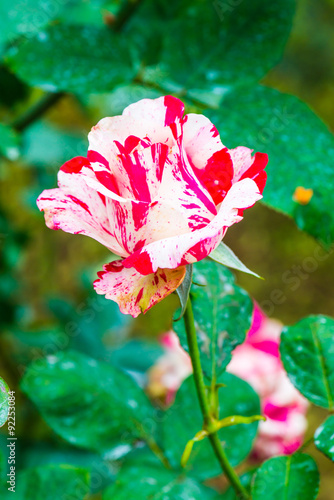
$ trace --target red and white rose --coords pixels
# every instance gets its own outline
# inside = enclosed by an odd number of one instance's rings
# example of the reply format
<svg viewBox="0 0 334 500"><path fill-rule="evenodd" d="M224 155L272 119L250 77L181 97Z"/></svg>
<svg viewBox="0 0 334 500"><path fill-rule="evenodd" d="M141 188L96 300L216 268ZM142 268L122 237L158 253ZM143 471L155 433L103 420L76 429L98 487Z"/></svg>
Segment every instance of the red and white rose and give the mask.
<svg viewBox="0 0 334 500"><path fill-rule="evenodd" d="M218 246L228 227L242 219L242 212L260 199L266 180L264 169L267 163L267 155L259 153L252 156L252 150L242 146L229 150L222 143L214 125L203 115L192 114L184 115L184 104L170 95L153 100L145 99L127 107L122 115L103 119L90 131L88 157L76 157L63 164L58 175L58 188L44 191L38 198L38 207L44 211L46 223L49 228L92 237L121 258L105 265L94 285L97 292L118 303L121 311L135 317L144 312L176 289L184 278L187 264L201 260Z"/></svg>

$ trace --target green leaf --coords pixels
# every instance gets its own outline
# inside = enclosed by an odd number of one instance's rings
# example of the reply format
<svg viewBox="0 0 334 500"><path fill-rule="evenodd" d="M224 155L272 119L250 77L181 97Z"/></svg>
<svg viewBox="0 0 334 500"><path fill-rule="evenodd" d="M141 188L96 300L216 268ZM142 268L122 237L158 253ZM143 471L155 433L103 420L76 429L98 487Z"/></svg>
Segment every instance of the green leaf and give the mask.
<svg viewBox="0 0 334 500"><path fill-rule="evenodd" d="M14 130L7 126L0 123L0 154L4 155L7 158L11 160L16 160L19 156L19 139L17 135Z"/></svg>
<svg viewBox="0 0 334 500"><path fill-rule="evenodd" d="M25 130L23 134L22 156L26 162L34 166L44 168L51 168L54 176L55 171L59 169L62 164L70 158L76 156L85 155L87 151L87 137L72 132L68 130L63 130L53 126L43 121L37 121Z"/></svg>
<svg viewBox="0 0 334 500"><path fill-rule="evenodd" d="M325 421L315 432L314 436L314 440L316 447L330 459L334 462L334 415L330 415Z"/></svg>
<svg viewBox="0 0 334 500"><path fill-rule="evenodd" d="M266 461L258 470L255 476L252 488L252 500L281 500L313 500L317 497L319 486L319 473L315 462L312 457L305 454L295 454L288 456L281 456L272 458Z"/></svg>
<svg viewBox="0 0 334 500"><path fill-rule="evenodd" d="M154 410L143 392L131 378L121 371L111 366L74 351L60 353L32 363L28 369L22 381L22 389L36 405L47 423L56 432L71 444L103 453L115 448L116 443L125 449L137 439L144 439L155 432L156 424Z"/></svg>
<svg viewBox="0 0 334 500"><path fill-rule="evenodd" d="M192 282L193 270L193 265L191 264L186 266L186 274L184 279L180 286L176 289L176 292L180 300L181 306L181 312L179 316L173 321L177 321L182 318L184 314L186 309Z"/></svg>
<svg viewBox="0 0 334 500"><path fill-rule="evenodd" d="M8 417L9 409L9 388L5 381L0 377L0 427L4 425L6 422Z"/></svg>
<svg viewBox="0 0 334 500"><path fill-rule="evenodd" d="M295 5L294 0L281 0L277 2L268 2L261 0L231 2L219 1L188 0L178 1L163 0L158 2L159 6L161 19L165 24L162 55L159 67L174 80L186 88L198 88L209 85L213 91L215 86L230 88L257 81L280 60L291 28Z"/></svg>
<svg viewBox="0 0 334 500"><path fill-rule="evenodd" d="M90 452L67 445L62 442L55 443L55 441L48 439L47 442L34 439L34 446L24 447L24 453L21 452L22 448L18 452L20 456L20 470L30 469L35 467L56 466L61 466L65 464L81 469L88 469L92 476L91 483L91 494L96 493L107 487L114 480L119 467L117 463L104 459L99 454ZM85 500L91 500L91 497L85 498Z"/></svg>
<svg viewBox="0 0 334 500"><path fill-rule="evenodd" d="M294 325L284 329L281 336L280 352L284 367L293 385L308 399L313 403L331 410L334 408L334 319L324 316L311 316L303 319Z"/></svg>
<svg viewBox="0 0 334 500"><path fill-rule="evenodd" d="M64 2L54 2L52 4L47 4L42 0L24 0L24 4L19 4L10 0L2 0L0 4L0 53L5 50L6 45L11 43L19 37L27 39L31 37L56 17L60 15L62 11L68 7L68 1Z"/></svg>
<svg viewBox="0 0 334 500"><path fill-rule="evenodd" d="M165 453L171 464L175 467L180 466L181 457L188 441L192 439L198 431L202 429L203 420L198 402L193 376L184 381L176 395L174 404L168 409L162 422L162 442ZM219 419L235 415L253 416L260 413L260 403L257 394L246 382L229 373L223 373L218 381L227 387L221 387L218 392L220 405ZM234 466L240 463L251 451L252 443L257 431L258 423L242 424L219 430L218 434L230 461ZM202 480L218 475L222 471L207 438L194 444L193 450L187 463L187 472Z"/></svg>
<svg viewBox="0 0 334 500"><path fill-rule="evenodd" d="M165 351L160 343L136 339L133 339L123 344L115 346L115 348L109 352L109 358L113 365L122 368L123 370L140 373L146 377L146 373L157 361L159 357L163 355Z"/></svg>
<svg viewBox="0 0 334 500"><path fill-rule="evenodd" d="M82 302L74 304L67 302L62 299L55 297L48 301L48 306L63 331L63 336L67 337L67 341L60 343L61 349L70 349L77 350L97 359L110 359L110 350L114 347L119 346L124 342L128 335L133 320L129 315L125 315L121 313L117 304L98 295L91 288L91 280L92 274L90 273L89 285L90 289L90 293L83 298ZM95 332L92 336L92 328Z"/></svg>
<svg viewBox="0 0 334 500"><path fill-rule="evenodd" d="M133 47L130 47L125 37L120 34L115 34L109 29L92 26L64 25L54 25L12 48L7 55L7 62L12 70L24 81L31 85L37 86L49 91L71 91L77 93L83 93L104 92L112 90L115 85L131 80L135 75L138 69L133 61Z"/></svg>
<svg viewBox="0 0 334 500"><path fill-rule="evenodd" d="M228 246L222 242L220 244L214 251L210 253L209 257L216 262L226 266L252 275L256 277L260 278L260 276L254 272L250 270L245 266Z"/></svg>
<svg viewBox="0 0 334 500"><path fill-rule="evenodd" d="M209 379L215 378L224 370L231 359L231 354L234 348L245 340L245 336L250 326L253 306L251 300L245 291L235 285L232 273L221 265L209 259L205 259L195 264L193 268L193 284L190 292L194 313L198 341L204 374ZM174 328L180 339L182 347L188 351L188 345L183 319L181 321L174 323Z"/></svg>
<svg viewBox="0 0 334 500"><path fill-rule="evenodd" d="M128 467L123 468L117 478L116 482L105 491L102 498L104 500L127 500L133 497L134 491L138 499L162 500L215 500L218 494L213 490L198 483L194 480L160 467L144 467L140 463L136 466Z"/></svg>
<svg viewBox="0 0 334 500"><path fill-rule="evenodd" d="M268 178L263 200L265 204L293 217L299 227L329 245L334 239L334 213L332 209L332 195L334 186L332 165L329 159L334 156L334 137L321 120L303 103L295 97L261 86L250 88L245 92L232 93L227 95L219 111L207 111L206 115L211 119L221 133L222 142L231 148L241 145L269 154L269 163L267 168ZM293 200L297 186L313 190L313 195L308 204L303 205Z"/></svg>
<svg viewBox="0 0 334 500"><path fill-rule="evenodd" d="M15 498L18 500L54 500L59 497L60 493L62 498L74 500L84 500L89 491L90 474L88 470L82 468L78 468L67 465L58 465L56 466L43 466L24 470L18 474L15 487ZM5 497L6 500L12 498L13 492L6 490Z"/></svg>
<svg viewBox="0 0 334 500"><path fill-rule="evenodd" d="M111 92L107 94L91 94L87 96L79 96L89 107L94 109L99 116L109 116L120 115L126 107L133 103L145 98L154 99L161 96L162 92L152 88L148 88L138 84L130 84L126 85L121 85L117 87Z"/></svg>

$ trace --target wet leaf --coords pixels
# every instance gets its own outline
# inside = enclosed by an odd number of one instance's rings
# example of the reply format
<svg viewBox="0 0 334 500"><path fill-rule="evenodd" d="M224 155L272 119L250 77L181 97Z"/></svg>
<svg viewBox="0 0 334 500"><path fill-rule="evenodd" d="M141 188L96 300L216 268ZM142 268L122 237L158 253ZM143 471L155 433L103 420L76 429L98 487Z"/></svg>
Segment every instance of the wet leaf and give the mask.
<svg viewBox="0 0 334 500"><path fill-rule="evenodd" d="M290 0L281 0L277 2L266 2L262 0L226 2L217 0L213 1L188 0L178 1L161 0L158 2L162 20L168 28L163 31L164 35L162 43L163 48L159 67L167 72L170 78L187 89L208 87L213 91L215 87L231 88L257 81L280 60L292 25L292 19L295 9L295 2Z"/></svg>
<svg viewBox="0 0 334 500"><path fill-rule="evenodd" d="M161 467L149 467L138 464L137 466L127 467L123 468L117 478L115 483L104 492L102 500L129 500L135 491L138 499L167 500L216 500L217 494L215 491L198 483L194 480L186 477L182 474L170 471Z"/></svg>
<svg viewBox="0 0 334 500"><path fill-rule="evenodd" d="M314 440L316 447L330 459L334 462L334 415L330 415L325 421L315 432L314 436Z"/></svg>
<svg viewBox="0 0 334 500"><path fill-rule="evenodd" d="M314 500L317 496L319 488L319 473L315 462L311 456L304 454L296 454L288 456L281 456L272 458L263 463L256 473L252 488L252 500L281 500Z"/></svg>
<svg viewBox="0 0 334 500"><path fill-rule="evenodd" d="M89 492L90 473L87 469L78 468L67 465L62 465L54 466L50 465L27 469L19 473L16 481L14 497L18 500L54 500L59 497L59 492L61 492L61 497L65 499L78 500L83 500ZM13 492L6 489L1 498L8 499L12 498Z"/></svg>
<svg viewBox="0 0 334 500"><path fill-rule="evenodd" d="M280 352L284 367L293 385L308 399L315 404L330 409L334 409L334 319L324 316L311 316L303 319L294 325L284 329L281 336Z"/></svg>
<svg viewBox="0 0 334 500"><path fill-rule="evenodd" d="M48 28L27 40L20 43L8 52L6 60L12 70L24 81L30 84L53 92L62 90L80 93L106 92L112 90L115 85L131 80L135 76L137 69L133 59L133 51L125 37L120 34L113 33L110 29L92 26L68 25L57 24Z"/></svg>
<svg viewBox="0 0 334 500"><path fill-rule="evenodd" d="M40 359L30 365L22 381L22 389L28 395L38 408L46 422L51 426L53 430L73 445L104 453L118 446L127 448L136 440L155 433L156 423L154 410L144 393L130 377L120 370L75 351L69 351L50 356L44 359Z"/></svg>

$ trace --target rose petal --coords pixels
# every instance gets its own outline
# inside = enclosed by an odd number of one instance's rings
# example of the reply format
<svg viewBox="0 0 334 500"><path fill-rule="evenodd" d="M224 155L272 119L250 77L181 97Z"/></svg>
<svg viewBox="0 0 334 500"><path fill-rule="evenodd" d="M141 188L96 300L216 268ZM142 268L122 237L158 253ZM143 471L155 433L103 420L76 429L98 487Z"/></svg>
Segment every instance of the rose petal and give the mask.
<svg viewBox="0 0 334 500"><path fill-rule="evenodd" d="M183 128L183 143L186 153L190 160L192 166L198 169L205 169L209 160L213 154L224 149L224 148L217 130L210 120L203 115L195 114L188 114L185 118Z"/></svg>
<svg viewBox="0 0 334 500"><path fill-rule="evenodd" d="M124 260L124 267L134 267L142 274L149 274L156 271L159 268L164 268L172 269L182 265L198 261L209 255L220 242L227 228L235 223L240 221L242 217L238 216L238 209L250 207L258 200L262 197L258 191L257 185L250 179L246 179L234 184L221 204L219 212L207 226L199 230L176 237L167 238L147 245Z"/></svg>
<svg viewBox="0 0 334 500"><path fill-rule="evenodd" d="M57 230L58 229L74 234L83 234L93 238L103 244L113 252L124 257L128 255L124 248L119 244L112 231L107 214L106 206L104 197L99 195L99 193L87 186L84 176L80 173L67 173L61 170L59 173L59 188L43 191L37 201L38 208L42 211L44 211L46 224L49 228Z"/></svg>
<svg viewBox="0 0 334 500"><path fill-rule="evenodd" d="M181 127L180 123L184 109L183 103L179 100L170 96L166 96L154 100L148 99L144 99L127 107L123 112L122 116L108 117L100 120L96 126L92 128L89 134L89 149L101 154L106 159L110 166L111 171L116 157L119 153L116 143L125 144L129 137L135 137L140 139L149 138L152 143L162 143L172 146L175 142L175 136L178 137L181 132Z"/></svg>
<svg viewBox="0 0 334 500"><path fill-rule="evenodd" d="M261 193L263 192L267 177L267 174L263 171L268 162L268 154L256 153L253 157L252 154L253 150L246 147L241 146L234 149L229 150L233 163L234 174L233 181L234 183L245 178L252 178L257 184Z"/></svg>
<svg viewBox="0 0 334 500"><path fill-rule="evenodd" d="M179 210L177 206L173 206L170 202L163 202L157 201L151 204L147 203L130 201L120 202L107 198L107 208L110 224L117 239L127 252L131 253L140 249L145 245L166 237L177 236L190 232L187 220Z"/></svg>
<svg viewBox="0 0 334 500"><path fill-rule="evenodd" d="M106 298L117 302L122 313L131 315L136 318L141 312L145 312L175 290L182 282L184 278L186 270L185 266L180 267L172 270L166 269L158 269L157 272L150 275L144 276L140 274L134 269L126 269L123 265L123 261L114 261L104 266L103 271L98 273L99 279L94 282L94 286L97 293L107 296Z"/></svg>
<svg viewBox="0 0 334 500"><path fill-rule="evenodd" d="M127 107L123 112L123 116L128 116L140 122L144 121L148 121L158 127L170 127L175 139L180 136L181 130L181 126L180 126L184 111L184 106L183 102L172 96L168 95L153 100L151 99L143 99ZM150 134L147 136L151 138Z"/></svg>
<svg viewBox="0 0 334 500"><path fill-rule="evenodd" d="M216 206L221 202L232 185L233 171L233 164L227 148L223 146L218 132L215 126L211 123L209 119L202 115L193 114L189 114L184 118L183 135L183 142L184 148L190 163L199 179L209 192Z"/></svg>

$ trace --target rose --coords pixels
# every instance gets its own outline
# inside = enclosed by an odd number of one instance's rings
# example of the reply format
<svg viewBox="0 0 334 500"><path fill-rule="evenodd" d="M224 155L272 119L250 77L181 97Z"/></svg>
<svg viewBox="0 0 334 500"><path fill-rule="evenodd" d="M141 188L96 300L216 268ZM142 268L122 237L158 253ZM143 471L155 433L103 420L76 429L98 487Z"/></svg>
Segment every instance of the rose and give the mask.
<svg viewBox="0 0 334 500"><path fill-rule="evenodd" d="M259 424L259 432L253 448L253 457L262 460L278 454L291 454L301 445L307 425L306 414L309 405L307 401L294 387L289 380L284 370L279 354L279 342L282 324L265 316L255 304L251 328L246 336L246 341L234 350L232 360L228 366L227 371L236 375L248 382L260 396L262 413L266 416L266 421ZM175 333L169 332L162 338L162 343L165 348L165 352L151 369L149 373L149 382L148 389L151 395L162 397L169 404L183 381L192 371L189 355L183 350Z"/></svg>
<svg viewBox="0 0 334 500"><path fill-rule="evenodd" d="M151 307L176 289L184 278L187 264L201 260L218 246L228 227L242 219L242 211L260 199L266 180L265 168L268 156L257 152L252 158L252 150L242 147L230 150L223 146L216 128L207 118L201 115L189 114L183 117L184 107L182 101L170 96L152 100L144 99L127 107L121 116L103 119L90 131L88 157L77 157L63 164L58 175L58 188L44 191L37 200L38 207L44 211L47 226L52 229L61 229L67 232L84 234L97 240L121 258L105 265L94 285L97 292L118 303L122 312L137 316Z"/></svg>
<svg viewBox="0 0 334 500"><path fill-rule="evenodd" d="M282 323L266 317L256 304L253 315L252 326L246 337L246 341L235 349L231 362L228 366L228 371L246 380L259 394L261 402L262 412L266 417L266 421L259 424L259 433L253 451L253 457L262 460L278 454L289 454L294 452L302 443L307 426L306 413L309 405L307 401L294 387L289 380L283 367L279 353L280 334L282 329Z"/></svg>

